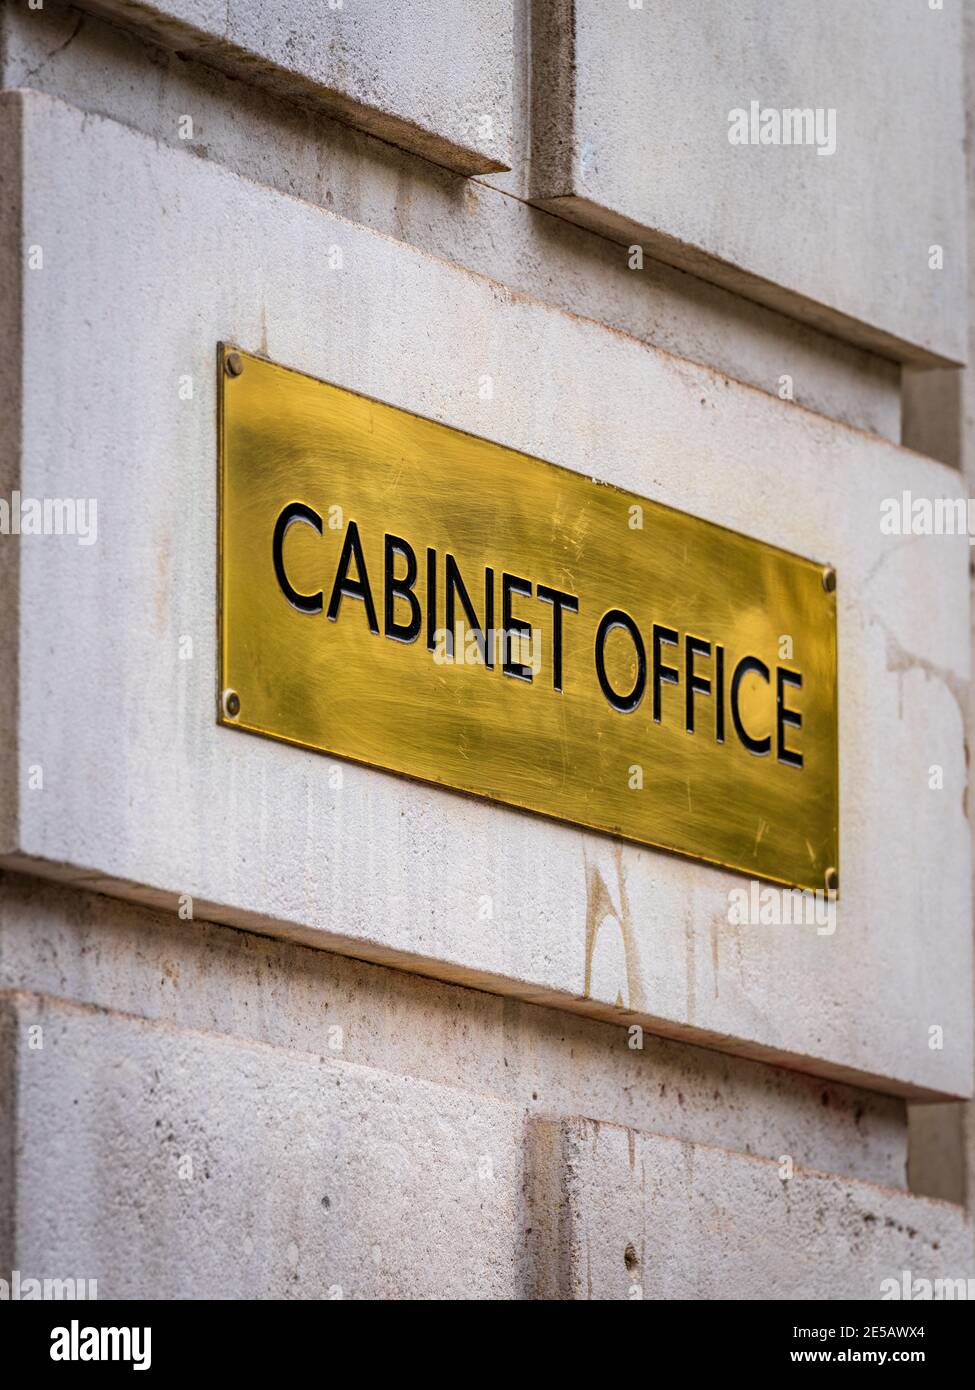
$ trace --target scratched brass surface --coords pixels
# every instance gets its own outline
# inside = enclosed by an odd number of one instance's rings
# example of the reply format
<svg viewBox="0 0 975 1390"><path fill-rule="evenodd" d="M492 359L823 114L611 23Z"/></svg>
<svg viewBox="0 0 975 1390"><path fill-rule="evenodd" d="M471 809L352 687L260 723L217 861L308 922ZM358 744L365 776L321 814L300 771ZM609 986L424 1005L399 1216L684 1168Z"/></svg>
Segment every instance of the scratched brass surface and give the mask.
<svg viewBox="0 0 975 1390"><path fill-rule="evenodd" d="M483 796L795 886L822 890L826 869L838 867L836 596L824 587L822 566L619 489L241 353L242 374L228 376L220 347L220 722ZM531 684L478 663L435 661L423 630L412 644L384 635L384 533L406 539L418 555L416 594L426 619L426 551L437 549L438 624L444 625L444 554L454 555L483 625L485 566L495 570L495 627L502 625L501 577L504 572L578 596L579 612L563 612L562 691L553 687L553 607L533 597L514 596L513 613L541 632L541 668ZM599 620L614 607L635 619L647 651L647 691L632 713L612 708L597 679L593 646ZM370 632L365 603L346 593L334 622L326 614L348 522L358 526L381 634ZM717 644L724 647L724 742L716 741L718 694L695 696L695 732L686 731L685 634L711 642L711 655L694 659L699 675L715 678ZM299 612L279 585L272 556L274 522L291 502L303 502L323 518L322 532L299 520L286 530L281 553L288 582L299 594L323 593L323 612ZM772 751L762 756L744 747L732 724L729 687L736 663L751 654L769 667L771 684L752 671L740 681L739 715L751 737L771 736ZM804 759L800 768L778 760L775 667L801 674L802 689L789 687L785 703L803 722L784 730L782 743ZM681 646L660 648L680 683L661 685L659 724L652 719L652 623L678 630ZM630 691L638 675L634 645L618 628L605 645L607 678L618 692ZM411 617L406 601L398 599L393 614L400 623ZM239 696L239 713L228 713L227 690Z"/></svg>

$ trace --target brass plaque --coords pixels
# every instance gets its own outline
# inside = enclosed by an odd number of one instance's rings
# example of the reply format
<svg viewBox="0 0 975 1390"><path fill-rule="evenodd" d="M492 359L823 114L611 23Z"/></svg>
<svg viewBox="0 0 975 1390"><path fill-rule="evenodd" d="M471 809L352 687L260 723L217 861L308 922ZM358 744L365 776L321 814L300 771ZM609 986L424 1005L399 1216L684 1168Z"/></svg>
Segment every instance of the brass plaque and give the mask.
<svg viewBox="0 0 975 1390"><path fill-rule="evenodd" d="M520 807L792 885L821 891L838 883L836 608L833 572L805 559L585 476L221 346L220 353L220 722Z"/></svg>

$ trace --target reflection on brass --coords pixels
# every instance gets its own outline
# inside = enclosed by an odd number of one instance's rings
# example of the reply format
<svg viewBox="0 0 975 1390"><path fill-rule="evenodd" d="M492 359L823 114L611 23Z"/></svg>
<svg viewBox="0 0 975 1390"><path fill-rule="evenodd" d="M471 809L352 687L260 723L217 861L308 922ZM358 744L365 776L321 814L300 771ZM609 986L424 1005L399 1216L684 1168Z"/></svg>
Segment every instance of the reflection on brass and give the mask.
<svg viewBox="0 0 975 1390"><path fill-rule="evenodd" d="M228 374L220 348L220 689L237 697L217 702L219 722L697 857L768 879L819 891L838 866L836 583L824 584L824 566L578 474L241 353L238 375Z"/></svg>

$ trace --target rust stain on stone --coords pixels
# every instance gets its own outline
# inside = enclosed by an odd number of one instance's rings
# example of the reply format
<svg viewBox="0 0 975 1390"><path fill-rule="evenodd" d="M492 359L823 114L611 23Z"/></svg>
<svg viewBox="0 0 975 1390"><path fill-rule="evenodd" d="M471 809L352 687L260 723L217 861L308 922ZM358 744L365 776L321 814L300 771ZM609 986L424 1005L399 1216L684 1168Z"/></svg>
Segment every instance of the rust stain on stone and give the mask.
<svg viewBox="0 0 975 1390"><path fill-rule="evenodd" d="M171 537L166 533L160 536L156 556L156 582L154 607L155 611L155 631L160 632L165 631L169 605L169 591L172 551Z"/></svg>
<svg viewBox="0 0 975 1390"><path fill-rule="evenodd" d="M613 921L619 929L624 953L627 987L627 998L624 1006L631 1009L643 1007L643 985L637 951L622 859L622 846L615 846L613 855L616 870L618 907L614 900L600 867L590 863L584 851L587 897L585 951L584 998L591 998L593 957L599 933L607 921Z"/></svg>
<svg viewBox="0 0 975 1390"><path fill-rule="evenodd" d="M969 689L968 682L954 672L910 653L899 643L886 624L874 615L873 620L882 628L886 641L886 669L899 676L899 717L903 718L903 678L905 674L919 670L925 677L942 684L957 704L964 728L967 724L967 705Z"/></svg>

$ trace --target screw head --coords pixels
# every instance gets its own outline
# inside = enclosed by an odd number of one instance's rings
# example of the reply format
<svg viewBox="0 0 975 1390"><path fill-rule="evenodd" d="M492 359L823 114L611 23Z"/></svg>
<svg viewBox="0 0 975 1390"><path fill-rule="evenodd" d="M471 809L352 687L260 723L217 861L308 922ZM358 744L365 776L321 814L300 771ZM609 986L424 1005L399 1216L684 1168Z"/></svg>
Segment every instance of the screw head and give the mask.
<svg viewBox="0 0 975 1390"><path fill-rule="evenodd" d="M825 873L825 886L827 894L834 895L838 892L839 881L838 870L834 867L828 867Z"/></svg>
<svg viewBox="0 0 975 1390"><path fill-rule="evenodd" d="M837 583L836 572L834 568L828 566L823 569L822 576L822 581L824 589L827 593L835 592Z"/></svg>
<svg viewBox="0 0 975 1390"><path fill-rule="evenodd" d="M244 366L243 360L240 354L235 351L228 353L225 359L225 370L228 376L233 377L238 377L243 372Z"/></svg>
<svg viewBox="0 0 975 1390"><path fill-rule="evenodd" d="M223 706L225 714L232 718L236 718L239 714L241 705L240 698L237 692L231 689L224 691L223 700Z"/></svg>

